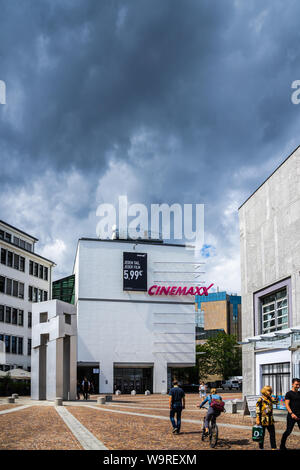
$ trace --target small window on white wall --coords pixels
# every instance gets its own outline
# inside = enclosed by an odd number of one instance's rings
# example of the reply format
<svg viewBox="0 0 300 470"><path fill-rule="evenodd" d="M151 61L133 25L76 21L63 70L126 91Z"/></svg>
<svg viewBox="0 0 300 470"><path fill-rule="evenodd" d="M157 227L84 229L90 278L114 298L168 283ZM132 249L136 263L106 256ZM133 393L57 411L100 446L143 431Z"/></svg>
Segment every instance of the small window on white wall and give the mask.
<svg viewBox="0 0 300 470"><path fill-rule="evenodd" d="M40 315L40 323L44 323L48 321L48 313L46 312L41 312Z"/></svg>

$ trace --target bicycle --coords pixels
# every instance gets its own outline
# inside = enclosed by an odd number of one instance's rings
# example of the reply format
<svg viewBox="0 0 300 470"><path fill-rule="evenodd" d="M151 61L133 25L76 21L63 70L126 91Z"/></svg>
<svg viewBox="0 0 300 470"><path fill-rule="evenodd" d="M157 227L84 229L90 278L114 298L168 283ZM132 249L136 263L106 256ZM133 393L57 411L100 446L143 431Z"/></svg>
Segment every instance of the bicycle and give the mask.
<svg viewBox="0 0 300 470"><path fill-rule="evenodd" d="M208 433L207 435L207 432L206 434L204 422L205 424L205 418L203 419L203 423L202 436L201 438L203 442L208 435L209 439L210 447L212 448L216 447L218 440L218 427L216 421L216 416L213 416L209 422ZM203 408L208 409L207 407L203 407Z"/></svg>

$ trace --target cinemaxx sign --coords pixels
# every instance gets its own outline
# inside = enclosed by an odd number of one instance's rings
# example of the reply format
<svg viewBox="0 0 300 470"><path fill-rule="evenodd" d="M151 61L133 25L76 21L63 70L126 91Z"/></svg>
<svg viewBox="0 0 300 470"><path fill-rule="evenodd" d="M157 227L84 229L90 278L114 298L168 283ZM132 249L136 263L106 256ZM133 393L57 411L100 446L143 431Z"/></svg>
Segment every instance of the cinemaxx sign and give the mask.
<svg viewBox="0 0 300 470"><path fill-rule="evenodd" d="M208 287L201 286L201 287L194 286L189 287L185 286L184 287L178 286L167 286L169 287L153 285L148 289L148 294L152 296L153 295L190 295L194 296L197 295L201 296L203 295L207 296L209 289L215 284L211 283Z"/></svg>

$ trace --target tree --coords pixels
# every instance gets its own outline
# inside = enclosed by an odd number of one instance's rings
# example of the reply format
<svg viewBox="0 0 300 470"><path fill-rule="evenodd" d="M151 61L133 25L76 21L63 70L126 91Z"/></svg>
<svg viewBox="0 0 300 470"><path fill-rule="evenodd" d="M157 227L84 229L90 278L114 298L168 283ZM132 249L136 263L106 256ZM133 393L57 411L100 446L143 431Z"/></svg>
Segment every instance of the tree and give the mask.
<svg viewBox="0 0 300 470"><path fill-rule="evenodd" d="M241 350L236 340L235 336L220 332L214 337L209 338L206 343L197 346L196 349L198 353L204 353L196 355L198 364L199 377L204 380L207 376L215 374L222 376L224 380L228 379L230 376L241 375Z"/></svg>

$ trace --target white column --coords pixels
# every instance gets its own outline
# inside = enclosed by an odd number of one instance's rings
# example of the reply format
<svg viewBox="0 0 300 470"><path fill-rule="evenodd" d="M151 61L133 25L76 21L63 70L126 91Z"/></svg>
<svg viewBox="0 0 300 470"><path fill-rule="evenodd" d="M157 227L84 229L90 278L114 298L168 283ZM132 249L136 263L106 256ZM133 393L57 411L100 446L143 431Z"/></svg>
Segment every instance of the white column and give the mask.
<svg viewBox="0 0 300 470"><path fill-rule="evenodd" d="M70 397L69 395L70 400L76 400L77 396L77 336L71 336L70 339Z"/></svg>
<svg viewBox="0 0 300 470"><path fill-rule="evenodd" d="M154 363L153 378L153 392L156 393L160 393L165 392L167 393L168 384L167 383L167 362L162 361L158 361Z"/></svg>
<svg viewBox="0 0 300 470"><path fill-rule="evenodd" d="M100 393L113 393L113 362L109 361L105 362L101 361L100 364Z"/></svg>
<svg viewBox="0 0 300 470"><path fill-rule="evenodd" d="M35 400L39 400L39 348L32 348L31 355L31 399Z"/></svg>

